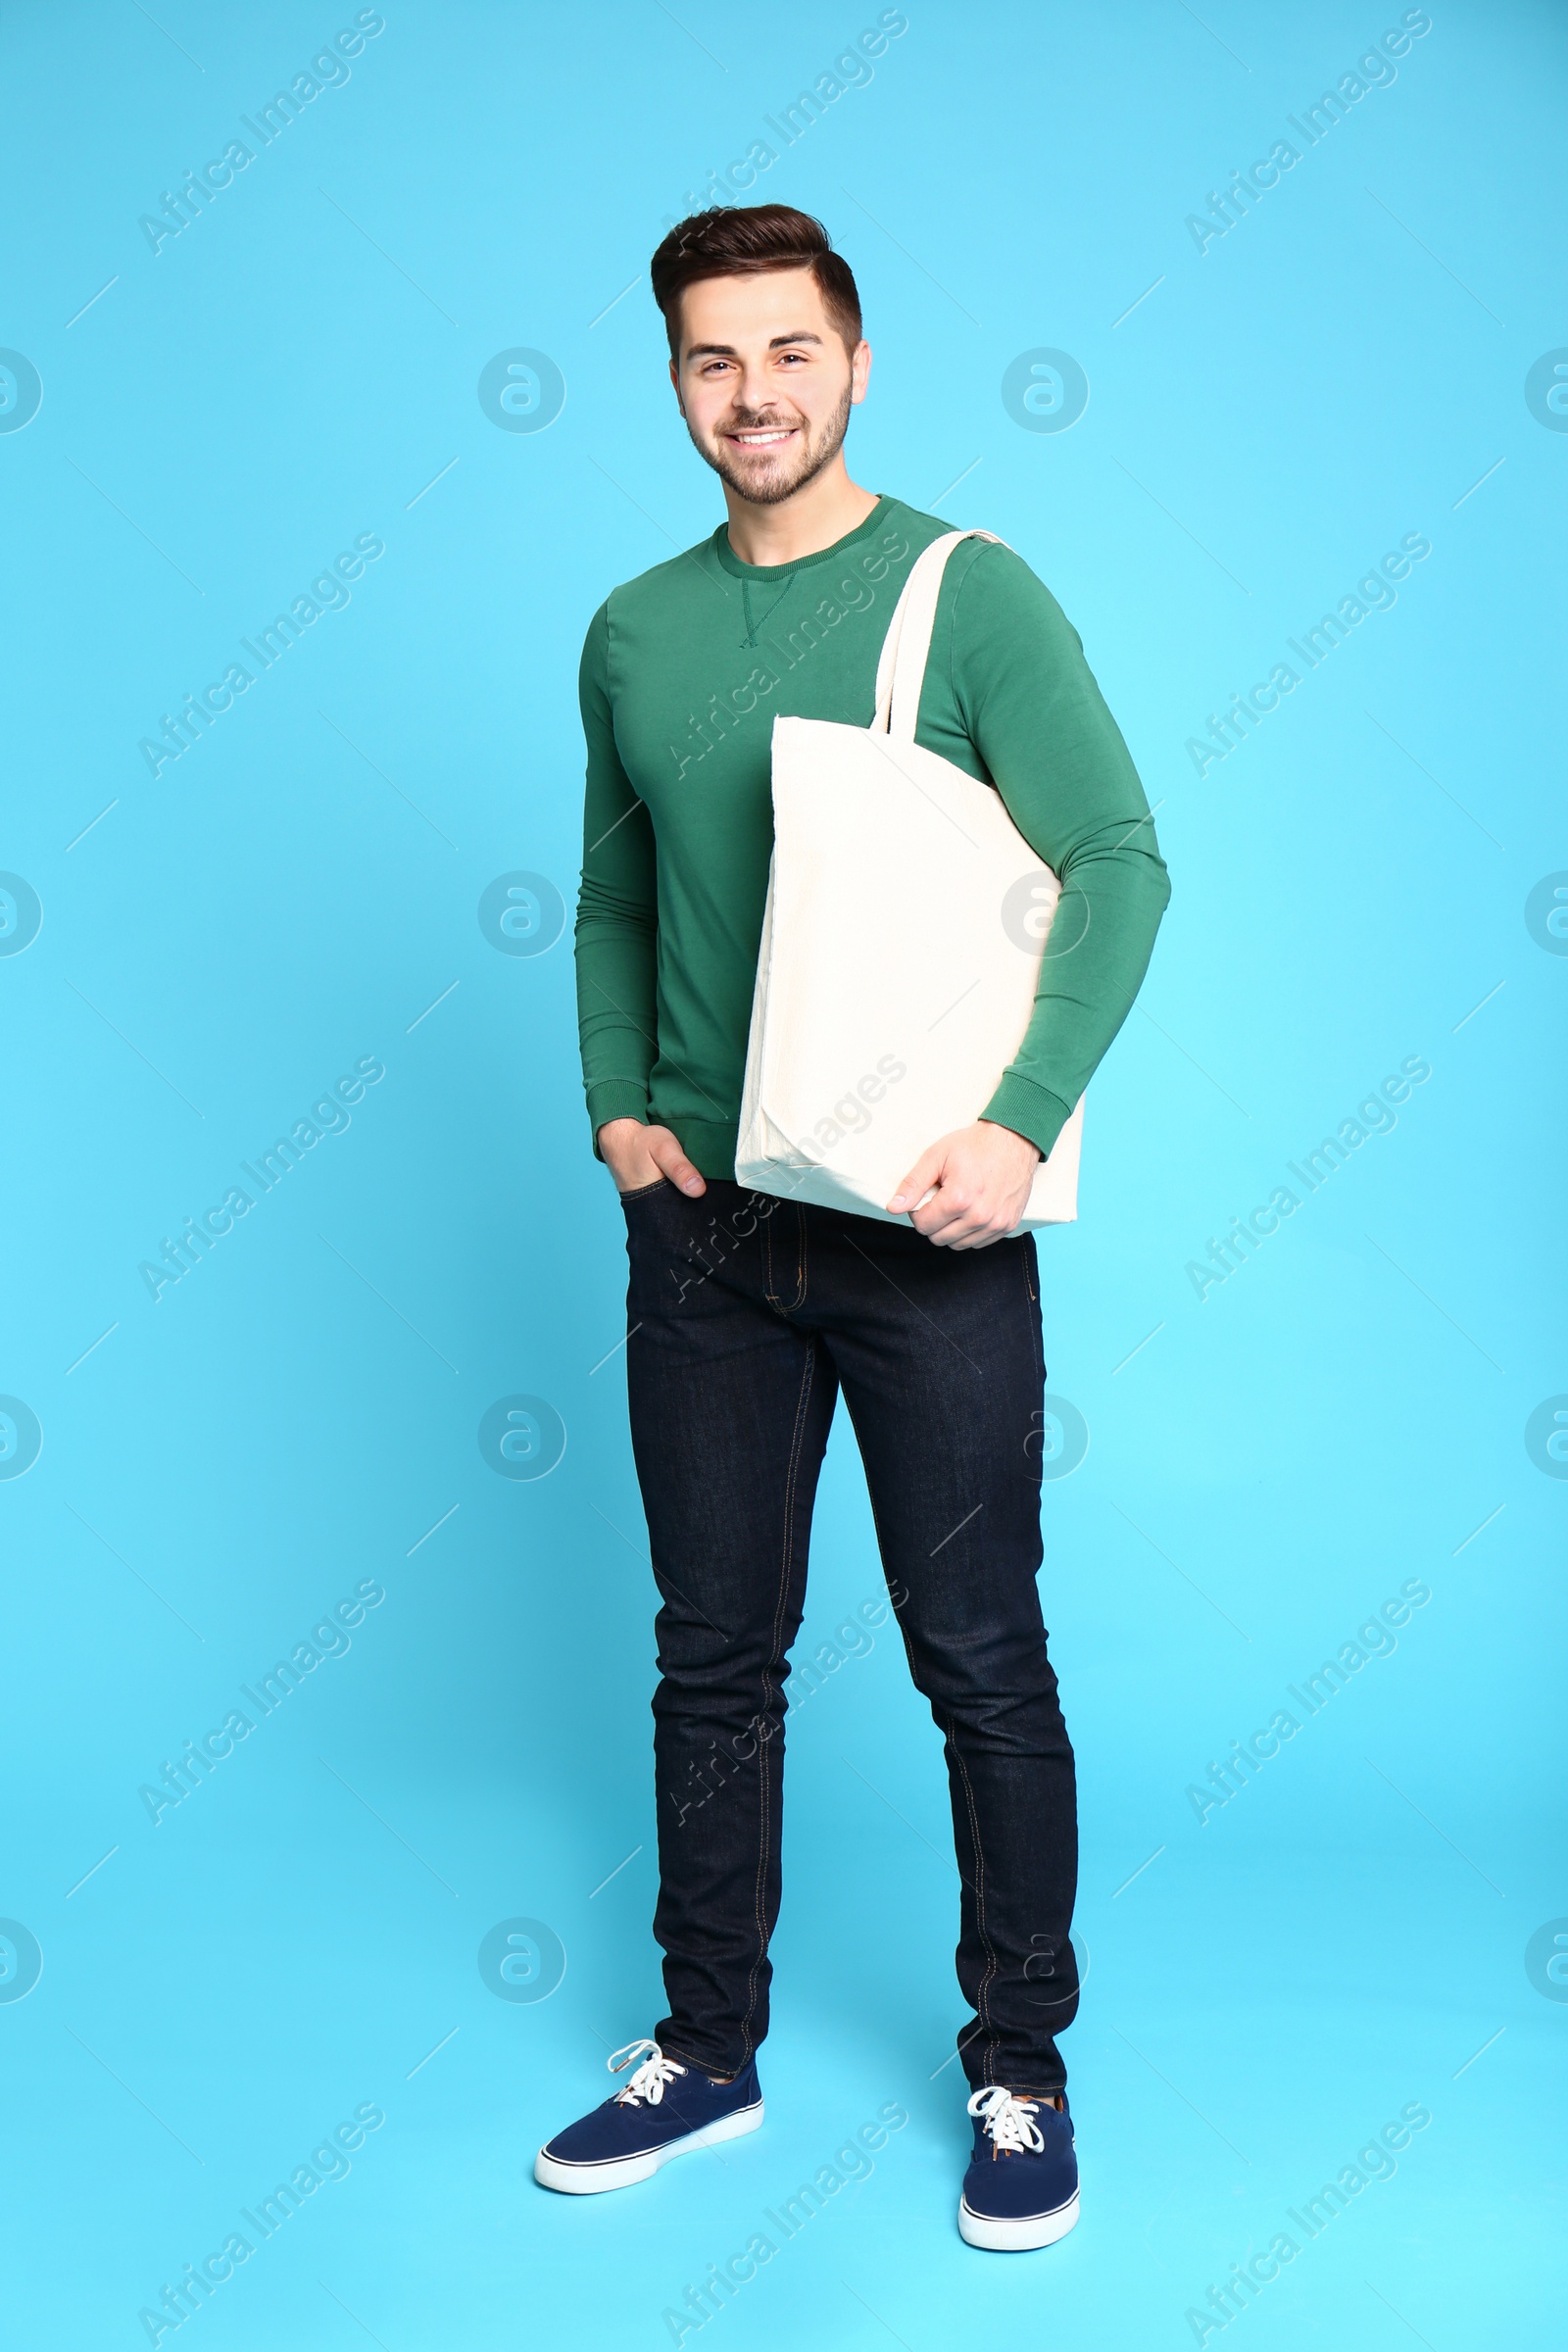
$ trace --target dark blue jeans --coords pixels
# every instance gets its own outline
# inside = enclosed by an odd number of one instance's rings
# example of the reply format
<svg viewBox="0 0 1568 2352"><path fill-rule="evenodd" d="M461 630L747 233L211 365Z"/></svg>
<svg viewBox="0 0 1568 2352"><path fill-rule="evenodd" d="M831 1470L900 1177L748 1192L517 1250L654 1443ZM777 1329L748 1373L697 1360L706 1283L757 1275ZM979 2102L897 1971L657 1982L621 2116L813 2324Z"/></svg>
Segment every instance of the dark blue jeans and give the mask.
<svg viewBox="0 0 1568 2352"><path fill-rule="evenodd" d="M1076 1876L1075 1772L1037 1594L1044 1377L1037 1252L1032 1235L955 1252L901 1225L767 1197L714 1178L695 1200L664 1180L623 1195L629 1262L627 1369L631 1433L662 1603L656 1625L661 1678L653 1700L661 1886L655 1919L670 2014L655 2030L662 2046L717 2077L739 2073L763 2037L768 2023L769 1940L779 1909L785 1680L804 1606L810 1520L817 1476L841 1386L862 1457L883 1565L914 1682L944 1737L961 1894L956 1975L971 2011L957 2037L969 2083L1051 2092L1066 2082L1054 2036L1075 2015L1079 1984L1069 1934Z"/></svg>

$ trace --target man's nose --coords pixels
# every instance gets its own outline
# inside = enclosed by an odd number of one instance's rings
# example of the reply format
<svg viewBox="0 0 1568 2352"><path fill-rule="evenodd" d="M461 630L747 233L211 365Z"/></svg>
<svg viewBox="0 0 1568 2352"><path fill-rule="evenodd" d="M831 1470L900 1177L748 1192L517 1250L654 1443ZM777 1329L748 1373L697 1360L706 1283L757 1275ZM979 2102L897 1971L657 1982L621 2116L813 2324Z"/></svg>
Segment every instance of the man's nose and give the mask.
<svg viewBox="0 0 1568 2352"><path fill-rule="evenodd" d="M738 408L754 411L765 409L775 404L775 393L763 368L748 368L743 365L741 377L734 394L735 404Z"/></svg>

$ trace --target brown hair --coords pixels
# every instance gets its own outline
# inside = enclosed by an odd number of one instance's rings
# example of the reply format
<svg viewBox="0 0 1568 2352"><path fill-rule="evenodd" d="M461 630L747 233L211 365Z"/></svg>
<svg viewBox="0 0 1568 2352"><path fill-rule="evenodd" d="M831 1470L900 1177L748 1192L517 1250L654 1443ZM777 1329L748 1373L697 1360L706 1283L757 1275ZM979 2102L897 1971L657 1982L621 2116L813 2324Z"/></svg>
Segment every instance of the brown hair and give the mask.
<svg viewBox="0 0 1568 2352"><path fill-rule="evenodd" d="M855 280L848 264L834 251L822 222L789 206L769 204L748 208L718 207L694 214L674 226L657 248L651 263L652 291L665 320L672 359L678 360L680 298L687 285L720 275L752 275L792 269L809 269L829 317L852 352L861 337L861 312Z"/></svg>

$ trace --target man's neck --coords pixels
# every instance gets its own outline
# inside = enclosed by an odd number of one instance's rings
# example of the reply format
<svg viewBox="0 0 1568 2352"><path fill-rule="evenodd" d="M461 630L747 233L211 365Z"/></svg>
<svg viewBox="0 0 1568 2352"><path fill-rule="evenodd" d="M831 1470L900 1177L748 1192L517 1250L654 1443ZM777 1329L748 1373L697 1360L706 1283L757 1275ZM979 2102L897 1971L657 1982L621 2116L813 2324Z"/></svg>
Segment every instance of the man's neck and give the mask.
<svg viewBox="0 0 1568 2352"><path fill-rule="evenodd" d="M765 566L787 564L829 548L863 522L879 503L877 497L850 480L841 453L835 463L785 502L764 506L746 501L725 484L729 545L741 563Z"/></svg>

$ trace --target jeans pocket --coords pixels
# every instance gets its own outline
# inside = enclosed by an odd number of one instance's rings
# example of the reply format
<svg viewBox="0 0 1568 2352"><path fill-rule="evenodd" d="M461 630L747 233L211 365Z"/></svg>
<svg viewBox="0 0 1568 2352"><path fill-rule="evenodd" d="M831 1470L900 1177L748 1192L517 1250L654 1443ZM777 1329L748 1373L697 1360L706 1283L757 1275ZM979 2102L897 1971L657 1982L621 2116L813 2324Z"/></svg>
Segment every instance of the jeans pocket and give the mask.
<svg viewBox="0 0 1568 2352"><path fill-rule="evenodd" d="M623 1205L642 1200L663 1190L670 1189L670 1180L666 1177L661 1176L651 1183L619 1194L618 1197Z"/></svg>

